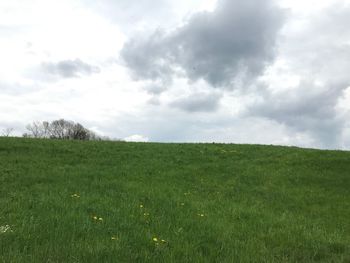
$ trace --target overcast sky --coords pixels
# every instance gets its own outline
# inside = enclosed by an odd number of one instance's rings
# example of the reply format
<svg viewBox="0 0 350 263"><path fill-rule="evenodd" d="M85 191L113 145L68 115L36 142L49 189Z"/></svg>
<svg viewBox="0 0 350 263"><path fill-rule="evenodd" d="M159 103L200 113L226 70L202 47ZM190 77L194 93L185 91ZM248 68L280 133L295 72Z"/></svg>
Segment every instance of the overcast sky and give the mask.
<svg viewBox="0 0 350 263"><path fill-rule="evenodd" d="M117 138L138 141L183 142L214 142L271 144L334 149L350 149L350 0L190 0L98 0L0 0L0 130L11 127L17 136L25 132L25 125L33 121L52 120L62 118L78 122L102 135Z"/></svg>

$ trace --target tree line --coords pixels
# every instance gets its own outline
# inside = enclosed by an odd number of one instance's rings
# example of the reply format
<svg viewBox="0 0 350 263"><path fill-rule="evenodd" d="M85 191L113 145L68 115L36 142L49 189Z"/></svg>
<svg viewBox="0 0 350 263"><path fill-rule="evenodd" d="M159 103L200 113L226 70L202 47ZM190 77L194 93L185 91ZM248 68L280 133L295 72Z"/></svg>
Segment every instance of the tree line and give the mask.
<svg viewBox="0 0 350 263"><path fill-rule="evenodd" d="M50 139L71 140L108 140L108 137L103 137L98 135L94 132L86 128L82 124L69 121L64 119L55 120L50 122L46 121L40 122L36 121L32 123L27 125L26 128L28 132L23 134L23 137L30 138L46 138Z"/></svg>
<svg viewBox="0 0 350 263"><path fill-rule="evenodd" d="M30 124L26 125L27 132L21 135L26 138L45 138L49 139L72 140L113 140L106 136L101 136L90 130L86 128L81 124L70 121L64 119L60 119L49 122L47 121L38 122L40 121L35 121ZM14 130L13 128L5 128L0 131L0 137L10 137ZM118 141L120 139L112 139Z"/></svg>

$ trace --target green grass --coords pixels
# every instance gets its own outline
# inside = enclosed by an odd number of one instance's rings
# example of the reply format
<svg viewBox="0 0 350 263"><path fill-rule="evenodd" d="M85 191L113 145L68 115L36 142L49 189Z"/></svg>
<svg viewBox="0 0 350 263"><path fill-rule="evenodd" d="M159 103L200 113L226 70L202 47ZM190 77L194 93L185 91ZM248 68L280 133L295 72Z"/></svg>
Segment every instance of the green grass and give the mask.
<svg viewBox="0 0 350 263"><path fill-rule="evenodd" d="M0 234L0 262L220 262L350 262L350 152L326 151L270 146L206 144L173 144L63 141L10 138L0 138L0 226L9 225L12 229ZM160 242L152 241L155 236ZM94 216L103 220L95 220Z"/></svg>

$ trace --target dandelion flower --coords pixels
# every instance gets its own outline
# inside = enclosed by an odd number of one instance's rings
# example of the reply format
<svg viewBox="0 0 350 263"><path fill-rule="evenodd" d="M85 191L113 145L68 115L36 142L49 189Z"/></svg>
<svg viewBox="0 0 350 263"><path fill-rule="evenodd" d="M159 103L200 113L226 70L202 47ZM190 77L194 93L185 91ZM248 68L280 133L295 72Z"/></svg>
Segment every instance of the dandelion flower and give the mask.
<svg viewBox="0 0 350 263"><path fill-rule="evenodd" d="M166 243L166 241L164 239L160 240L164 243Z"/></svg>
<svg viewBox="0 0 350 263"><path fill-rule="evenodd" d="M153 239L151 239L155 242L158 242L158 238L157 237L153 237Z"/></svg>
<svg viewBox="0 0 350 263"><path fill-rule="evenodd" d="M97 216L93 216L93 219L96 220L99 218Z"/></svg>
<svg viewBox="0 0 350 263"><path fill-rule="evenodd" d="M98 218L99 221L103 221L103 218L99 217L101 218Z"/></svg>
<svg viewBox="0 0 350 263"><path fill-rule="evenodd" d="M145 207L141 204L140 207L141 208Z"/></svg>

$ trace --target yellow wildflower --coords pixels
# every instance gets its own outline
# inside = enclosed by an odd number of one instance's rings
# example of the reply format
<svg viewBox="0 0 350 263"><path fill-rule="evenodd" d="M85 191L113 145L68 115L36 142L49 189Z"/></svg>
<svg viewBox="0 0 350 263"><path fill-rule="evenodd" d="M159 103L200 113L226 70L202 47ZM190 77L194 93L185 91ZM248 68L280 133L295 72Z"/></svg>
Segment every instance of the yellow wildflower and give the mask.
<svg viewBox="0 0 350 263"><path fill-rule="evenodd" d="M93 219L96 220L99 218L97 216L93 216Z"/></svg>
<svg viewBox="0 0 350 263"><path fill-rule="evenodd" d="M103 221L103 218L99 217L101 218L98 218L99 221Z"/></svg>
<svg viewBox="0 0 350 263"><path fill-rule="evenodd" d="M140 208L143 208L144 207L141 203L140 206Z"/></svg>
<svg viewBox="0 0 350 263"><path fill-rule="evenodd" d="M114 236L111 237L112 240L116 240L118 238Z"/></svg>
<svg viewBox="0 0 350 263"><path fill-rule="evenodd" d="M155 242L158 242L158 238L157 237L153 237L153 239L151 239Z"/></svg>

